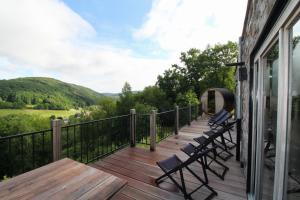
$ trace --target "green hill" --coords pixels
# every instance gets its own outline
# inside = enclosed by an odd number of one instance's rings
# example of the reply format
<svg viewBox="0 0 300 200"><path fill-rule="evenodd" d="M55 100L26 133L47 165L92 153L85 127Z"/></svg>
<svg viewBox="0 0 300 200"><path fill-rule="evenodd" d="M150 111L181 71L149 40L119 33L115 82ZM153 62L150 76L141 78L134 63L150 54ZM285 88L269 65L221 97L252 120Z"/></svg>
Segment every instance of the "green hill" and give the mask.
<svg viewBox="0 0 300 200"><path fill-rule="evenodd" d="M58 110L74 108L83 107L95 104L98 98L104 95L85 87L73 84L63 82L52 78L38 77L29 77L25 78L21 78L6 80L0 80L0 108L22 108L30 106L36 109L45 109Z"/></svg>

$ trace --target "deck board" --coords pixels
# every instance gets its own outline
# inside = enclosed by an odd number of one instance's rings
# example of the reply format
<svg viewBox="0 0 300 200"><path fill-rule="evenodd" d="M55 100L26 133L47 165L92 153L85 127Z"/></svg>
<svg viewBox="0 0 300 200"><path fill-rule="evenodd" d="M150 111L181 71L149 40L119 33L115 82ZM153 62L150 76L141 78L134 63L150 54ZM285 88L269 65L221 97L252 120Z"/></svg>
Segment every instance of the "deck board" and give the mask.
<svg viewBox="0 0 300 200"><path fill-rule="evenodd" d="M158 187L153 180L163 174L161 170L156 164L156 162L175 154L182 160L186 160L187 156L179 149L189 142L194 143L193 138L201 135L203 131L210 130L205 120L198 119L197 121L193 121L191 126L182 127L177 136L171 136L162 141L158 144L155 152L151 152L147 149L139 148L138 147L132 148L128 147L90 165L103 171L111 174L127 181L128 184L116 195L113 198L114 200L119 199L165 199L184 199L182 194L178 190L168 178L165 182ZM215 189L218 193L218 196L213 199L218 200L242 200L246 199L246 180L242 173L239 163L235 161L234 157L224 163L231 169L226 175L224 181L220 179L210 172L208 170L209 185ZM200 182L187 172L184 172L184 176L186 180L188 190L197 187ZM208 193L208 191L204 189L200 189L191 196L195 199L204 199ZM200 177L203 177L202 169L198 163L194 163L191 167Z"/></svg>
<svg viewBox="0 0 300 200"><path fill-rule="evenodd" d="M2 182L0 182L0 199L7 200L20 199L29 200L51 199L55 200L60 199L78 200L93 199L109 199L115 194L119 192L122 187L124 187L127 182L125 180L81 163L66 158L44 166Z"/></svg>

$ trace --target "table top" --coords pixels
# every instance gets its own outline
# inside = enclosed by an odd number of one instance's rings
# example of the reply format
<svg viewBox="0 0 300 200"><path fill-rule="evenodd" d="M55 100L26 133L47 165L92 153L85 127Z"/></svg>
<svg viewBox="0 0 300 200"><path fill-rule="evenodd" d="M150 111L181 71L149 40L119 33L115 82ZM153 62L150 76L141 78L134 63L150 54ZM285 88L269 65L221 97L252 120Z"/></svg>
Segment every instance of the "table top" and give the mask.
<svg viewBox="0 0 300 200"><path fill-rule="evenodd" d="M111 197L121 189L126 183L126 181L97 169L67 158L66 158L28 172L5 181L0 182L0 199L55 199L55 200L62 199L66 200L69 199L106 199Z"/></svg>

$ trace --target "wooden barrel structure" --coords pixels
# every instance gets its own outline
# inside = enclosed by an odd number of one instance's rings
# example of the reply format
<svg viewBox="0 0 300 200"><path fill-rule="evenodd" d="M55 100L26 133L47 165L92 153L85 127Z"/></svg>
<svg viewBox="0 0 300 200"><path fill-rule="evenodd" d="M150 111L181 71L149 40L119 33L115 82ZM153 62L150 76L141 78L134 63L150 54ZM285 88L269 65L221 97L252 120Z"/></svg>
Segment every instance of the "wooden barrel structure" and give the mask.
<svg viewBox="0 0 300 200"><path fill-rule="evenodd" d="M224 109L230 112L234 109L235 105L235 97L234 93L225 88L209 88L211 89L207 89L202 95L201 98L202 110L207 114L214 114Z"/></svg>

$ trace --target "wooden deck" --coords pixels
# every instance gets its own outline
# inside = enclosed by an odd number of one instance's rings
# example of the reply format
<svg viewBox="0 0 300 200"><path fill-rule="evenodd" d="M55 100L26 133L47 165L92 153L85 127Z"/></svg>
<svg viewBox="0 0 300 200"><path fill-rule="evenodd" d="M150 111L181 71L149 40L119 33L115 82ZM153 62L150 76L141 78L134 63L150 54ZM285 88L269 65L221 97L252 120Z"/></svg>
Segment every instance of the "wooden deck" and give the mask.
<svg viewBox="0 0 300 200"><path fill-rule="evenodd" d="M42 199L53 200L62 199L75 200L79 199L83 200L88 199L109 199L117 193L120 189L126 185L126 181L117 177L94 168L67 158L54 162L44 166L12 178L6 181L0 182L0 200L12 200L16 199L21 200L37 200Z"/></svg>
<svg viewBox="0 0 300 200"><path fill-rule="evenodd" d="M158 188L154 182L155 178L159 177L162 173L161 169L157 167L156 162L176 153L182 160L188 159L184 153L180 151L180 147L190 142L193 142L193 138L200 136L203 131L210 129L206 126L207 122L204 120L199 120L193 122L190 126L183 127L180 131L178 137L171 136L158 144L155 152L151 152L147 149L135 147L136 148L126 148L90 165L101 170L116 176L127 181L129 183L112 199L144 199L183 199L182 195L172 183L169 179ZM245 179L241 171L239 163L235 161L234 157L224 163L230 168L223 181L208 171L209 185L215 189L218 193L218 196L213 199L217 200L235 200L246 199L245 184ZM185 172L185 176L188 189L196 188L200 183L187 172ZM191 196L195 199L203 199L207 196L208 192L205 188L202 188ZM203 173L199 164L195 163L192 167L194 171L202 177Z"/></svg>

